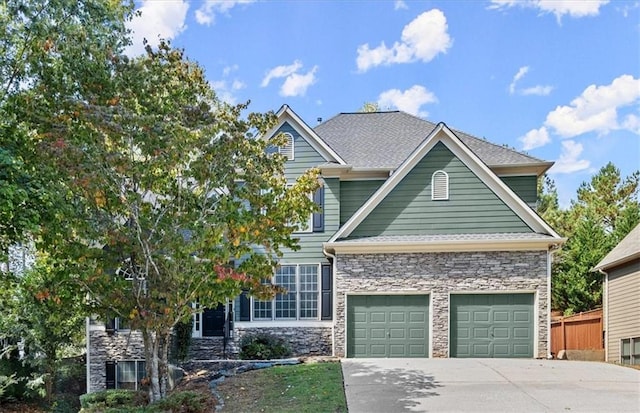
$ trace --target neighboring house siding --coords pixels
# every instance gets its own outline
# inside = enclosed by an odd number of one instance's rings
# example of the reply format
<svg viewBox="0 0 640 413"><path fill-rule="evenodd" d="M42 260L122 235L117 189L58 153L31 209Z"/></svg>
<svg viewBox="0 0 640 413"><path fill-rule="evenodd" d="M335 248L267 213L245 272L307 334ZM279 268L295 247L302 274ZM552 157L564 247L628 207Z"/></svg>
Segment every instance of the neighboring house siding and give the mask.
<svg viewBox="0 0 640 413"><path fill-rule="evenodd" d="M346 341L346 318L345 302L346 294L430 294L431 302L432 332L430 338L433 357L449 357L449 293L503 293L534 292L534 311L537 315L534 340L537 350L533 357L546 357L548 353L548 320L547 251L523 251L516 252L413 253L409 254L351 254L339 255L337 261L336 285L335 350L337 356L344 357Z"/></svg>
<svg viewBox="0 0 640 413"><path fill-rule="evenodd" d="M351 234L351 238L382 235L411 235L434 234L519 232L531 232L530 228L492 191L442 143L438 143L431 150L363 221ZM431 200L431 177L436 170L445 171L449 176L449 200Z"/></svg>
<svg viewBox="0 0 640 413"><path fill-rule="evenodd" d="M640 259L612 270L608 271L606 310L607 328L607 360L611 362L620 362L620 340L636 337L640 337Z"/></svg>
<svg viewBox="0 0 640 413"><path fill-rule="evenodd" d="M383 180L365 180L361 181L342 181L340 189L340 225L343 225L373 194L385 181Z"/></svg>
<svg viewBox="0 0 640 413"><path fill-rule="evenodd" d="M535 208L537 201L537 176L506 176L499 178L526 203L533 208Z"/></svg>

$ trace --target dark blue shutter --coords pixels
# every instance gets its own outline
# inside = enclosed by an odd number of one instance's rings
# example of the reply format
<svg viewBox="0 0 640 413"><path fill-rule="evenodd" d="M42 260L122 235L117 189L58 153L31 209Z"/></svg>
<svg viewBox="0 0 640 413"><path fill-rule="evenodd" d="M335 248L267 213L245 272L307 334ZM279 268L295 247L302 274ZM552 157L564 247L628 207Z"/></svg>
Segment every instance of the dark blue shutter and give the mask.
<svg viewBox="0 0 640 413"><path fill-rule="evenodd" d="M116 319L113 317L107 316L105 323L105 328L108 333L111 333L115 332L116 324Z"/></svg>
<svg viewBox="0 0 640 413"><path fill-rule="evenodd" d="M243 291L240 296L239 298L240 304L240 315L239 317L240 321L250 321L251 317L250 316L250 299L248 295L247 291Z"/></svg>
<svg viewBox="0 0 640 413"><path fill-rule="evenodd" d="M116 387L116 365L115 361L106 361L105 363L106 375L106 389L115 389Z"/></svg>
<svg viewBox="0 0 640 413"><path fill-rule="evenodd" d="M321 269L321 320L332 320L332 264L322 264Z"/></svg>
<svg viewBox="0 0 640 413"><path fill-rule="evenodd" d="M314 193L313 200L320 208L320 211L313 214L313 232L324 232L324 187L321 187Z"/></svg>

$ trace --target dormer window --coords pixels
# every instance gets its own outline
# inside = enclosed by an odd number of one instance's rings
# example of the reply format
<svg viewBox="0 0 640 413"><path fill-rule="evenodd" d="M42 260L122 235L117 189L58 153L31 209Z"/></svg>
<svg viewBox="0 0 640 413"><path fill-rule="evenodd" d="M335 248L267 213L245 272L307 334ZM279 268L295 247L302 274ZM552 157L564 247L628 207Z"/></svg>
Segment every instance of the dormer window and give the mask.
<svg viewBox="0 0 640 413"><path fill-rule="evenodd" d="M294 158L294 139L291 133L283 133L284 137L286 138L286 142L284 146L279 147L279 153L288 158L286 159L293 160Z"/></svg>
<svg viewBox="0 0 640 413"><path fill-rule="evenodd" d="M435 171L432 176L432 200L449 200L449 178L447 173L441 170Z"/></svg>

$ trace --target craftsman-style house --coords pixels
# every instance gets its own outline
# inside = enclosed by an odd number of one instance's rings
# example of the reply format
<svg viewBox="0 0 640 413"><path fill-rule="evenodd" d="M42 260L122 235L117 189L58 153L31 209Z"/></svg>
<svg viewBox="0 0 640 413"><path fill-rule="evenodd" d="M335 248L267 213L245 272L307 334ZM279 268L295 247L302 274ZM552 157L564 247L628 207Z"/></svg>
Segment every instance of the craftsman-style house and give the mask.
<svg viewBox="0 0 640 413"><path fill-rule="evenodd" d="M402 112L342 113L312 128L286 104L278 111L279 124L268 134L285 133L289 144L278 149L288 157L286 176L293 181L304 169L320 167L323 185L315 197L323 212L310 217L308 231L297 233L301 247L299 251L286 251L272 281L288 290L267 302L243 295L218 308L194 316L191 358L206 359L234 356L241 335L254 331L267 331L284 337L297 354L333 355L343 357L546 357L549 353L550 268L552 253L563 240L535 212L538 179L552 164L521 153ZM141 376L143 355L140 340L125 329L91 320L87 327L89 392L108 387L132 387Z"/></svg>

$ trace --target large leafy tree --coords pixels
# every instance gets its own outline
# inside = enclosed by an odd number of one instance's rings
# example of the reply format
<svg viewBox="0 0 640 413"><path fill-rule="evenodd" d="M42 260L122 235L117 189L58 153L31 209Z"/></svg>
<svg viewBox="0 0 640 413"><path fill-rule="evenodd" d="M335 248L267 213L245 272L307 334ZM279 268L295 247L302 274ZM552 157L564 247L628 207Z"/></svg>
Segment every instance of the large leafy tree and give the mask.
<svg viewBox="0 0 640 413"><path fill-rule="evenodd" d="M83 97L88 87L97 89L106 87L109 73L109 56L120 51L128 43L124 22L132 7L130 3L118 1L86 0L15 0L0 3L0 77L0 259L5 259L9 245L29 238L39 240L34 235L44 221L51 230L60 214L56 211L65 192L53 187L48 170L41 162L39 149L46 135L34 131L34 124L57 122L70 100Z"/></svg>
<svg viewBox="0 0 640 413"><path fill-rule="evenodd" d="M588 310L601 305L602 293L602 276L590 270L640 221L640 205L638 201L638 188L640 173L636 171L626 178L621 177L620 170L610 163L599 170L588 182L584 182L577 191L577 196L567 210L561 210L557 204L557 196L553 183L548 183L542 193L540 214L556 228L561 235L568 238L567 242L556 255L552 276L552 304L554 308L570 313Z"/></svg>
<svg viewBox="0 0 640 413"><path fill-rule="evenodd" d="M284 143L280 137L268 141L259 137L275 124L274 114L242 114L247 105L230 106L218 101L199 65L184 58L183 52L162 43L157 50L147 49L147 54L135 59L111 58L111 93L72 100L54 122L42 128L47 137L48 161L60 172L60 186L68 189L67 217L73 230L64 241L59 238L53 253L57 257L73 257L82 267L77 280L86 288L96 311L126 318L132 327L140 331L144 340L151 400L163 399L167 390L169 341L171 329L180 321L191 317L195 300L205 307L211 307L248 289L250 293L261 297L273 295L278 289L261 281L271 278L282 248L297 248L292 233L306 222L316 207L309 196L318 188L317 170L310 170L289 187L284 175L285 157L270 148Z"/></svg>

